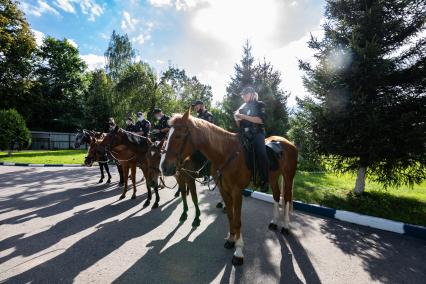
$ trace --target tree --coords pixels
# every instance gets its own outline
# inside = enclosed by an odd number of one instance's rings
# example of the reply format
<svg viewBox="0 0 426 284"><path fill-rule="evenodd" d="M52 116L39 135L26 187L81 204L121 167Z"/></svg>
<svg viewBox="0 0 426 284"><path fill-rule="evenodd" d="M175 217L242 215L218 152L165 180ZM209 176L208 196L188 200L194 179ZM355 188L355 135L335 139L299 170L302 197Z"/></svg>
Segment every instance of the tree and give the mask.
<svg viewBox="0 0 426 284"><path fill-rule="evenodd" d="M226 94L222 106L227 116L225 124L229 130L235 130L236 125L234 121L233 114L238 108L241 105L242 101L239 95L245 86L253 86L255 74L254 61L252 54L252 47L247 39L243 48L243 56L239 64L234 65L234 71L235 73L231 80L226 89Z"/></svg>
<svg viewBox="0 0 426 284"><path fill-rule="evenodd" d="M298 169L309 171L313 171L324 170L321 162L321 158L317 151L318 146L313 134L312 125L312 117L309 109L313 102L311 99L307 98L303 100L296 97L297 103L297 108L294 114L290 118L290 123L291 127L288 133L289 137L295 144L298 149L299 154Z"/></svg>
<svg viewBox="0 0 426 284"><path fill-rule="evenodd" d="M300 61L300 68L305 71L304 83L315 99L310 111L313 118L313 130L319 153L335 158L334 169L341 172L358 171L354 192L363 193L366 176L386 186L396 186L402 184L412 185L425 179L426 165L425 145L426 121L426 98L425 94L426 82L425 72L426 54L426 40L423 32L425 29L426 5L425 1L347 1L340 1L327 1L326 10L326 21L323 27L325 35L322 40L312 37L308 44L316 53L317 64L315 67L305 62Z"/></svg>
<svg viewBox="0 0 426 284"><path fill-rule="evenodd" d="M213 98L211 87L200 82L196 76L190 77L186 74L185 70L181 69L171 66L167 70L163 72L161 79L162 84L168 84L172 89L175 95L177 102L177 108L173 111L177 112L181 112L186 111L193 102L197 100L202 100L207 108L211 107L212 96Z"/></svg>
<svg viewBox="0 0 426 284"><path fill-rule="evenodd" d="M28 95L28 91L31 87L30 75L32 71L32 63L33 55L36 49L36 45L34 37L31 32L23 13L17 7L17 2L10 0L0 0L0 92L1 96L0 103L0 108L15 108L24 114L29 114L30 112L27 107Z"/></svg>
<svg viewBox="0 0 426 284"><path fill-rule="evenodd" d="M235 131L236 125L234 121L233 114L243 102L239 96L244 87L249 86L253 86L259 94L259 100L264 101L266 105L267 117L265 124L267 135L279 135L284 136L289 128L288 123L288 114L286 105L288 94L280 88L281 81L281 73L274 69L271 63L266 61L255 64L254 59L251 52L253 48L247 40L243 48L243 56L239 64L234 65L235 73L227 87L227 93L221 106L227 115L224 121L226 128Z"/></svg>
<svg viewBox="0 0 426 284"><path fill-rule="evenodd" d="M29 123L30 127L48 130L67 131L72 131L83 124L83 106L84 96L88 83L88 78L85 72L86 66L80 57L78 50L65 39L58 40L48 36L44 40L42 45L38 53L38 59L35 72L38 85L33 91L40 99L36 104L38 104L39 111Z"/></svg>
<svg viewBox="0 0 426 284"><path fill-rule="evenodd" d="M115 32L114 30L111 37L107 50L105 52L106 64L107 72L112 81L117 81L119 77L121 72L129 65L133 63L135 58L135 51L132 46L127 34L121 35Z"/></svg>
<svg viewBox="0 0 426 284"><path fill-rule="evenodd" d="M267 105L266 111L267 117L266 115L265 127L268 135L274 135L285 136L289 128L288 119L288 112L286 107L287 99L289 95L280 88L281 81L281 75L279 71L273 69L273 65L265 60L261 63L258 63L255 68L254 81L254 85L259 95L259 98Z"/></svg>
<svg viewBox="0 0 426 284"><path fill-rule="evenodd" d="M23 118L17 111L13 109L7 110L0 110L0 131L2 134L0 137L0 149L8 149L8 155L10 156L15 145L17 143L19 148L25 148L29 146L31 142L31 136Z"/></svg>
<svg viewBox="0 0 426 284"><path fill-rule="evenodd" d="M90 75L90 83L85 96L84 110L85 120L85 127L91 129L106 131L104 128L108 118L112 116L112 84L108 79L104 70L99 69L94 71Z"/></svg>

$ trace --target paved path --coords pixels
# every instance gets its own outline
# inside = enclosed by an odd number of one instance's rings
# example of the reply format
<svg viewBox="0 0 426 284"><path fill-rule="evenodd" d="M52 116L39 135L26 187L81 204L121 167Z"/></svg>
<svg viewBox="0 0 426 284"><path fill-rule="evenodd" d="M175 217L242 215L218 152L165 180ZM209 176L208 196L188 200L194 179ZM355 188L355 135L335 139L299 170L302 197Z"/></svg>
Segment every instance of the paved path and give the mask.
<svg viewBox="0 0 426 284"><path fill-rule="evenodd" d="M235 269L231 264L232 252L222 248L227 231L226 215L214 207L219 193L199 189L202 214L200 227L193 229L191 224L194 213L191 205L188 220L182 224L178 222L182 209L179 199L173 198L173 190L161 190L161 205L159 209L141 208L146 195L145 186L140 184L137 199L131 201L129 192L125 200L118 201L120 190L115 182L110 185L97 185L98 168L34 168L1 166L0 171L0 281L10 283L67 283L71 282L84 283L230 283L367 283L376 282L399 283L426 283L426 242L413 238L295 212L293 219L293 234L285 237L266 228L272 212L271 204L249 198L243 198L243 231L245 242L245 264ZM170 179L166 182L172 186L174 180ZM118 177L114 171L114 181Z"/></svg>

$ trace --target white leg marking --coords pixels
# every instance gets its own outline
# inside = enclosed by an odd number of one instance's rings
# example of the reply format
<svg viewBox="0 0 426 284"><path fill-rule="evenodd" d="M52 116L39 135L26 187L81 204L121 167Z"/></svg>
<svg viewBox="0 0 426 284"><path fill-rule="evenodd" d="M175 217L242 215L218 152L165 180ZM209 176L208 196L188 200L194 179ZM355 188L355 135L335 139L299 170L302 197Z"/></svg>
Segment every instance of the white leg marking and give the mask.
<svg viewBox="0 0 426 284"><path fill-rule="evenodd" d="M278 224L279 216L279 202L274 201L273 208L273 216L272 223L274 224Z"/></svg>
<svg viewBox="0 0 426 284"><path fill-rule="evenodd" d="M162 166L166 158L166 153L169 145L169 141L171 137L172 136L175 129L173 128L175 127L171 127L168 134L168 138L167 138L165 151L161 154L161 158L159 167L161 172L162 172Z"/></svg>
<svg viewBox="0 0 426 284"><path fill-rule="evenodd" d="M283 225L285 229L289 229L290 217L290 211L289 213L290 207L290 202L286 202L285 205L284 211L285 209L284 218L284 225Z"/></svg>
<svg viewBox="0 0 426 284"><path fill-rule="evenodd" d="M234 253L234 256L241 258L245 257L244 256L242 251L244 246L243 237L242 239L242 234L240 234L240 238L236 241L235 245L236 249Z"/></svg>

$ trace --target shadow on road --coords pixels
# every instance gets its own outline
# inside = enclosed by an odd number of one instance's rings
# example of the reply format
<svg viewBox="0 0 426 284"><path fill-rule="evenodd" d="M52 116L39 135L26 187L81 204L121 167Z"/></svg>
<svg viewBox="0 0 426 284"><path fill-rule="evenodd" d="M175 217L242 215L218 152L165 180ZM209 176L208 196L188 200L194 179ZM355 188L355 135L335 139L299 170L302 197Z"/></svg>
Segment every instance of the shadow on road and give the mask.
<svg viewBox="0 0 426 284"><path fill-rule="evenodd" d="M421 240L409 237L402 237L396 234L388 232L376 230L333 220L325 219L325 223L321 227L321 232L335 245L346 254L361 258L364 270L367 271L372 279L384 283L420 283L425 281L426 277L426 242ZM417 251L413 251L413 247L417 247Z"/></svg>

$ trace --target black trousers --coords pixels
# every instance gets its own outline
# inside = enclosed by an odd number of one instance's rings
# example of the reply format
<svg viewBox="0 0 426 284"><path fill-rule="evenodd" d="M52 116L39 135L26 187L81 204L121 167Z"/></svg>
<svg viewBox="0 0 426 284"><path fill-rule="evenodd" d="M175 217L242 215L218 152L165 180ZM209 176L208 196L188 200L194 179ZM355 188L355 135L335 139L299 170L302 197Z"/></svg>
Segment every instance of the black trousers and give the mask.
<svg viewBox="0 0 426 284"><path fill-rule="evenodd" d="M258 132L255 136L253 140L253 146L258 163L259 170L261 181L262 182L268 182L269 168L268 158L267 155L265 145L265 134L262 132Z"/></svg>

